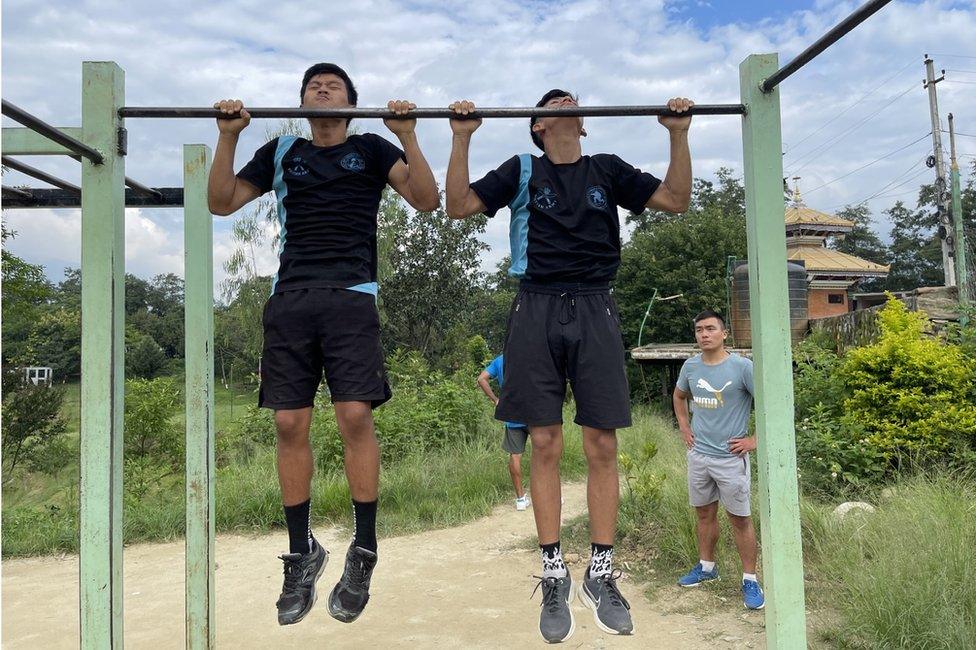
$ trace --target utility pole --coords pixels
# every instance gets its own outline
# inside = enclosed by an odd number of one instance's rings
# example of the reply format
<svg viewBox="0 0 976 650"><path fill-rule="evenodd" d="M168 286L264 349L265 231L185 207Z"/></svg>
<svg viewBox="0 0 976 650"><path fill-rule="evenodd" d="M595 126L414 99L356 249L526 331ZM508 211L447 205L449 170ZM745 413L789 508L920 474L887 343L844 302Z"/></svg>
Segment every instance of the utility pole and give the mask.
<svg viewBox="0 0 976 650"><path fill-rule="evenodd" d="M942 69L942 76L935 78L933 60L925 53L926 79L922 86L928 90L933 141L933 151L936 172L935 195L939 225L938 233L941 241L945 286L953 286L957 283L954 267L954 260L952 224L950 218L949 196L945 171L937 97L936 84L945 78L945 71Z"/></svg>
<svg viewBox="0 0 976 650"><path fill-rule="evenodd" d="M950 141L950 162L952 209L951 214L954 227L956 274L959 301L961 306L968 306L970 299L970 287L966 254L965 234L961 201L960 173L956 157L954 122L953 114L949 113L948 118Z"/></svg>

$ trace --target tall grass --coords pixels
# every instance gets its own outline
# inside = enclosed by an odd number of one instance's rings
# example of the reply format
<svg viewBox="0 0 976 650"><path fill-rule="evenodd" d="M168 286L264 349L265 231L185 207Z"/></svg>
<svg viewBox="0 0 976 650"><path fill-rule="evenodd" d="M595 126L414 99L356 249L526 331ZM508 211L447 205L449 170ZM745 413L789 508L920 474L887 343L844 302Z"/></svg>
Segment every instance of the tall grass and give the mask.
<svg viewBox="0 0 976 650"><path fill-rule="evenodd" d="M507 468L507 455L501 450L502 428L487 415L464 440L431 452L410 454L382 467L380 485L380 510L377 524L380 537L457 525L488 514L493 506L515 497ZM266 533L284 525L273 448L263 448L246 461L219 468L216 474L216 527L219 532ZM46 490L42 503L33 499L3 508L3 556L9 557L77 551L78 509L77 477L56 491ZM153 492L139 496L127 492L124 502L123 535L126 543L173 540L185 534L183 477L170 476L162 480ZM314 477L312 498L313 526L349 526L352 522L351 501L341 465L319 469ZM579 427L566 426L563 478L571 481L586 474ZM524 481L529 484L531 444L523 460Z"/></svg>

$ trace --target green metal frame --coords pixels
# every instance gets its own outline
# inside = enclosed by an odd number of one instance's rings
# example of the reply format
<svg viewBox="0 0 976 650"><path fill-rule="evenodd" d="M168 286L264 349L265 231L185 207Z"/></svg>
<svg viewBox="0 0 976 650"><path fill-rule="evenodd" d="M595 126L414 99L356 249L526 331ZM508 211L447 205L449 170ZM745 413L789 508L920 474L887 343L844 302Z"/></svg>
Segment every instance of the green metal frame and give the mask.
<svg viewBox="0 0 976 650"><path fill-rule="evenodd" d="M804 592L795 444L793 389L786 246L783 222L784 208L780 101L778 87L765 94L760 87L761 82L779 68L776 53L748 56L740 65L740 86L742 102L748 110L742 121L750 299L753 345L758 465L763 569L767 591L766 640L769 649L806 648Z"/></svg>
<svg viewBox="0 0 976 650"><path fill-rule="evenodd" d="M122 508L124 337L124 158L118 148L124 92L124 73L114 62L83 63L83 124L80 138L105 156L102 165L82 161L82 354L80 639L82 649L121 648L123 643L122 570ZM806 646L804 594L796 466L792 376L782 185L780 109L778 89L763 93L759 85L778 68L775 53L748 56L740 66L741 97L747 113L742 118L751 302L753 318L759 477L764 575L768 594L766 635L769 648L801 648ZM211 648L215 647L214 534L214 426L212 220L205 198L211 153L205 145L184 146L186 377L186 647ZM4 128L4 153L37 154L70 154L64 148L21 128ZM64 129L75 136L78 129Z"/></svg>
<svg viewBox="0 0 976 650"><path fill-rule="evenodd" d="M184 145L185 310L186 422L186 584L185 603L187 648L199 649L215 647L215 596L214 573L215 566L214 423L214 366L213 347L214 333L212 240L213 236L212 219L207 200L207 180L211 159L210 149L205 145Z"/></svg>

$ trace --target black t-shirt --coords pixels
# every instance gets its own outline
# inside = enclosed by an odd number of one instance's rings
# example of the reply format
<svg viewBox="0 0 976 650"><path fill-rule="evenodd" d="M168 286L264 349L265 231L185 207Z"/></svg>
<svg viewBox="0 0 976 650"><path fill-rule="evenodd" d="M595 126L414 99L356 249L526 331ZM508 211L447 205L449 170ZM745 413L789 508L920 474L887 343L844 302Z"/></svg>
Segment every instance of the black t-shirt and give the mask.
<svg viewBox="0 0 976 650"><path fill-rule="evenodd" d="M284 136L274 139L259 148L252 159L237 175L264 193L273 189L277 195L280 230L279 267L273 289L274 293L305 288L354 288L374 293L377 273L376 248L377 212L390 169L404 155L400 149L376 134L350 135L344 143L328 147L320 147L303 138ZM372 283L374 288L360 287Z"/></svg>
<svg viewBox="0 0 976 650"><path fill-rule="evenodd" d="M612 154L598 154L593 156L583 156L572 164L554 164L546 157L530 156L532 166L527 193L520 195L521 164L519 155L514 157L470 186L485 204L488 217L520 197L512 211L511 243L513 264L509 273L535 282L608 282L614 280L620 261L620 228L616 205L639 214L661 181L650 174L644 173Z"/></svg>

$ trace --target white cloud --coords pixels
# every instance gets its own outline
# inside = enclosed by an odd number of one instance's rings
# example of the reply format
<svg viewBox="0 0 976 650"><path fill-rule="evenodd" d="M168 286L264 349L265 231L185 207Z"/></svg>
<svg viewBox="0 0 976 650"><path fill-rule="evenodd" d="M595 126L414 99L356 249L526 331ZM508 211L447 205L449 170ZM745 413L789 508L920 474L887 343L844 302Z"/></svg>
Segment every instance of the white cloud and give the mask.
<svg viewBox="0 0 976 650"><path fill-rule="evenodd" d="M9 0L3 4L2 64L4 97L55 124L80 123L81 60L116 60L125 70L128 105L206 105L221 97L243 97L251 106L294 106L302 71L316 60L334 60L348 69L359 87L362 106L382 105L390 97L413 98L420 105L442 106L457 98L471 98L480 105L530 105L550 87L569 87L590 104L655 104L679 94L710 104L738 101L738 63L750 52L778 51L784 63L857 6L853 0L811 0L809 8L753 24L738 22L705 29L669 10L674 3L657 0L450 3L427 0L372 0L346 4L341 12L325 12L319 4L280 2L272 12L259 2L155 3L137 0L127 3ZM787 170L802 175L801 187L812 190L912 141L929 130L928 103L921 85L923 52L935 53L938 67L973 69L974 60L944 55L976 56L971 39L976 30L976 1L924 0L892 3L781 85L784 143L796 143L902 67L900 74L784 158ZM153 186L181 184L183 142L215 143L215 128L207 120L130 120L126 175ZM179 272L182 266L181 211L174 210L129 211L127 264L135 273ZM661 177L667 166L667 137L652 118L589 119L585 152L611 151ZM57 268L77 256L77 212L10 211L4 216L21 234L10 246L29 259ZM808 194L808 204L827 210L870 195L920 160L928 145L924 142ZM691 137L696 175L711 177L720 165L741 170L740 124L732 117L696 118ZM470 156L474 179L516 153L532 150L525 121L487 121L475 136ZM976 75L949 72L949 83L939 84L941 113L957 112L959 131L976 131L966 109L976 105L976 83ZM426 121L418 129L422 145L442 185L450 146L450 129L441 121ZM491 221L484 239L494 247L483 259L487 268L507 252L507 221L504 212ZM233 248L226 220L215 224L215 277ZM263 140L264 124L254 124L243 136L236 161L240 166ZM76 163L48 159L29 162L77 183ZM818 156L799 157L874 111L879 112ZM899 191L932 179L932 174L911 172ZM262 268L274 271L274 253L262 249ZM915 87L897 102L879 111L886 101L914 83ZM962 153L976 153L976 142L960 137ZM873 202L876 215L895 198L885 197ZM388 135L380 123L365 122L360 127Z"/></svg>

